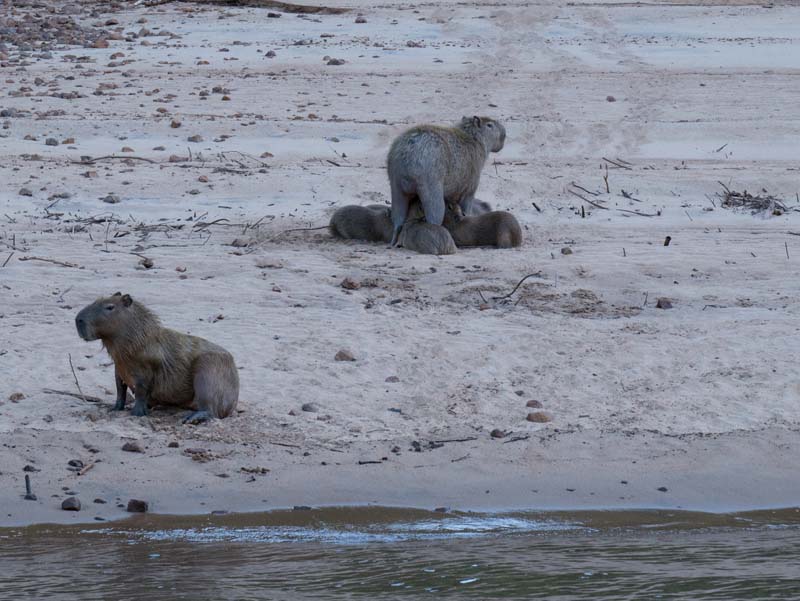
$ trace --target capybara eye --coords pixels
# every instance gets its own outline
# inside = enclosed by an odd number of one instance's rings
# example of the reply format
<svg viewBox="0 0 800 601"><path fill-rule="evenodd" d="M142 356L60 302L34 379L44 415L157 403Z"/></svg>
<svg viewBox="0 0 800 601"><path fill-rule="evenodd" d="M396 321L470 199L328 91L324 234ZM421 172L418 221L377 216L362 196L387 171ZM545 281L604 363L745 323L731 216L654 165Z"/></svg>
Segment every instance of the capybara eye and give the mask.
<svg viewBox="0 0 800 601"><path fill-rule="evenodd" d="M490 121L488 124L487 122L487 127L489 128L493 128L493 125Z"/></svg>
<svg viewBox="0 0 800 601"><path fill-rule="evenodd" d="M105 310L109 311L113 311L115 307L115 305L111 304L105 306Z"/></svg>

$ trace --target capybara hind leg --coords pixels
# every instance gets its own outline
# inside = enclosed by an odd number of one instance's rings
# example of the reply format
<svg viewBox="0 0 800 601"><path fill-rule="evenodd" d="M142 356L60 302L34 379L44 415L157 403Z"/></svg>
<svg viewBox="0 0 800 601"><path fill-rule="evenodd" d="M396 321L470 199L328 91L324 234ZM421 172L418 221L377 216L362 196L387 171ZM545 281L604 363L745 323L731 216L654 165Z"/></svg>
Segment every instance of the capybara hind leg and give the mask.
<svg viewBox="0 0 800 601"><path fill-rule="evenodd" d="M445 209L444 190L441 182L418 185L418 194L425 216L426 221L434 225L442 225L445 214Z"/></svg>
<svg viewBox="0 0 800 601"><path fill-rule="evenodd" d="M207 414L207 418L224 418L232 413L238 400L239 380L235 365L231 356L227 354L217 353L208 353L198 358L195 367L195 374L193 382L194 390L194 405L197 411L192 416L192 421L202 418L202 414Z"/></svg>

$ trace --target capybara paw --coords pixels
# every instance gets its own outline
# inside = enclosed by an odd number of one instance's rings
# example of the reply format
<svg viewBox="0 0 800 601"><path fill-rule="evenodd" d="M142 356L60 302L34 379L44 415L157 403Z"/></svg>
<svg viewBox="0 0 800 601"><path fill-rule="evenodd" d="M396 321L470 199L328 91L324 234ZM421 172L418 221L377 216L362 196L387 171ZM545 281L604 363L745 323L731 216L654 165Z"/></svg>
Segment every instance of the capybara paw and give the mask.
<svg viewBox="0 0 800 601"><path fill-rule="evenodd" d="M118 400L112 408L112 411L121 411L125 409L125 402L123 399L122 401Z"/></svg>
<svg viewBox="0 0 800 601"><path fill-rule="evenodd" d="M182 423L187 424L191 424L196 425L213 419L211 415L207 411L201 410L203 411L195 411L188 414L182 421Z"/></svg>
<svg viewBox="0 0 800 601"><path fill-rule="evenodd" d="M137 417L143 417L147 415L147 410L145 406L137 404L133 406L131 411L131 415Z"/></svg>

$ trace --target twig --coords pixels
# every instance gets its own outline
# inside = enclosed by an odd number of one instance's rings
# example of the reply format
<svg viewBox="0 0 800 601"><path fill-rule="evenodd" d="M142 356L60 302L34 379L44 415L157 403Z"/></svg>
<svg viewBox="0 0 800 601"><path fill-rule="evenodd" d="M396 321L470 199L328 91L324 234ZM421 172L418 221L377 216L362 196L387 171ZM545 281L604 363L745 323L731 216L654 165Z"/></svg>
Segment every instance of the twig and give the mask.
<svg viewBox="0 0 800 601"><path fill-rule="evenodd" d="M632 167L622 164L622 163L611 160L605 157L602 157L602 160L606 161L606 162L618 167L621 168L628 170L632 170Z"/></svg>
<svg viewBox="0 0 800 601"><path fill-rule="evenodd" d="M492 297L493 300L502 300L511 297L517 290L524 281L531 277L538 276L542 273L537 271L536 273L532 273L525 276L518 282L511 292L503 296L497 297Z"/></svg>
<svg viewBox="0 0 800 601"><path fill-rule="evenodd" d="M51 389L44 389L43 392L47 394L56 394L68 396L80 399L92 403L97 403L104 402L104 400L98 397L92 396L81 396L77 394L66 391Z"/></svg>
<svg viewBox="0 0 800 601"><path fill-rule="evenodd" d="M341 167L341 165L335 161L334 161L330 159L326 159L327 162L337 167Z"/></svg>
<svg viewBox="0 0 800 601"><path fill-rule="evenodd" d="M10 260L15 253L13 250L8 256L2 265L3 268L7 265Z"/></svg>
<svg viewBox="0 0 800 601"><path fill-rule="evenodd" d="M86 402L88 401L83 393L78 380L71 358L71 354L68 354L69 364L79 393L81 398Z"/></svg>
<svg viewBox="0 0 800 601"><path fill-rule="evenodd" d="M272 441L267 441L268 443L273 445L286 447L293 448L302 448L298 445L287 443Z"/></svg>
<svg viewBox="0 0 800 601"><path fill-rule="evenodd" d="M610 191L608 179L609 174L608 173L608 167L606 164L605 169L605 174L603 177L606 189L606 193L610 193Z"/></svg>
<svg viewBox="0 0 800 601"><path fill-rule="evenodd" d="M327 225L323 226L306 228L299 228L284 230L279 233L283 234L292 232L303 231L313 231L317 230L326 229L330 227Z"/></svg>
<svg viewBox="0 0 800 601"><path fill-rule="evenodd" d="M530 437L529 433L528 435L519 436L515 437L503 442L503 444L513 443L514 442L526 440L530 438Z"/></svg>
<svg viewBox="0 0 800 601"><path fill-rule="evenodd" d="M785 248L786 252L787 260L790 258L789 256L788 245L788 244L785 240Z"/></svg>
<svg viewBox="0 0 800 601"><path fill-rule="evenodd" d="M537 211L538 212L542 212L538 205L533 201L532 200L532 204Z"/></svg>
<svg viewBox="0 0 800 601"><path fill-rule="evenodd" d="M438 444L450 443L459 442L464 442L473 441L479 439L476 437L465 437L467 438L435 440L431 442Z"/></svg>
<svg viewBox="0 0 800 601"><path fill-rule="evenodd" d="M643 308L647 305L648 295L650 293L646 292L645 291L644 300L642 306Z"/></svg>
<svg viewBox="0 0 800 601"><path fill-rule="evenodd" d="M76 268L80 265L60 261L52 259L45 258L33 256L25 256L18 259L20 261L40 261L47 262L62 266L72 268Z"/></svg>
<svg viewBox="0 0 800 601"><path fill-rule="evenodd" d="M570 185L579 189L593 196L599 196L599 193L595 192L593 192L577 184L573 181Z"/></svg>
<svg viewBox="0 0 800 601"><path fill-rule="evenodd" d="M99 161L106 160L138 160L147 162L155 165L157 161L148 158L136 156L124 156L108 155L90 159L78 161L71 161L72 164L92 164Z"/></svg>
<svg viewBox="0 0 800 601"><path fill-rule="evenodd" d="M95 466L94 462L85 466L79 471L77 472L77 476L82 476L84 475Z"/></svg>
<svg viewBox="0 0 800 601"><path fill-rule="evenodd" d="M596 207L600 209L608 210L608 207L603 206L588 199L573 190L569 189L568 190L569 192L583 200L589 204Z"/></svg>
<svg viewBox="0 0 800 601"><path fill-rule="evenodd" d="M634 214L639 216L648 217L653 217L658 216L658 214L654 214L642 213L634 210L630 210L618 208L617 210L622 212Z"/></svg>
<svg viewBox="0 0 800 601"><path fill-rule="evenodd" d="M376 464L380 464L384 463L382 461L370 460L358 460L358 465Z"/></svg>

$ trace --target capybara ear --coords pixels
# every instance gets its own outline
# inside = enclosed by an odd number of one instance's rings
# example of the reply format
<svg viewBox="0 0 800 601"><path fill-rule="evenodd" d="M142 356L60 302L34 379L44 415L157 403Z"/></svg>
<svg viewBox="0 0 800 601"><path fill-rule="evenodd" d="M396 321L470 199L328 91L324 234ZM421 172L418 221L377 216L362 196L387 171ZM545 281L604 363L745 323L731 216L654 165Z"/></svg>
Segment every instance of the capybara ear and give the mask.
<svg viewBox="0 0 800 601"><path fill-rule="evenodd" d="M133 302L133 300L130 295L126 294L122 297L122 302L125 307L129 307Z"/></svg>
<svg viewBox="0 0 800 601"><path fill-rule="evenodd" d="M473 116L472 121L474 126L480 128L482 124L482 121L480 117L478 116Z"/></svg>
<svg viewBox="0 0 800 601"><path fill-rule="evenodd" d="M121 292L117 291L119 292L115 292L112 296L121 296Z"/></svg>

